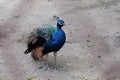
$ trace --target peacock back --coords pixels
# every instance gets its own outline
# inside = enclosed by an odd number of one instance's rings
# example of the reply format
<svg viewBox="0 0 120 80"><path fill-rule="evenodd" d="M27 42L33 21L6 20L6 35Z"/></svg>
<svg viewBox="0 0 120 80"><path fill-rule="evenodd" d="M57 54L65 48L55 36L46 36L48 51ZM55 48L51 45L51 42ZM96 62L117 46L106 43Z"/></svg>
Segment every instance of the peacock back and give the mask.
<svg viewBox="0 0 120 80"><path fill-rule="evenodd" d="M52 26L48 24L43 24L42 26L37 28L36 31L37 35L42 37L48 40L52 35L54 33L57 31L57 28Z"/></svg>

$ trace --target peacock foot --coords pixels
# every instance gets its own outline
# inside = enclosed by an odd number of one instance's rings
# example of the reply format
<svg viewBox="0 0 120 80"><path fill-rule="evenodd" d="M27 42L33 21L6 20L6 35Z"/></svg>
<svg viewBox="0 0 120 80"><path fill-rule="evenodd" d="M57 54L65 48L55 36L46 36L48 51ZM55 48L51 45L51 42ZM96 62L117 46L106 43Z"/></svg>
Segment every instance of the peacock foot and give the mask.
<svg viewBox="0 0 120 80"><path fill-rule="evenodd" d="M49 71L55 70L58 71L63 71L62 67L58 66L54 64L55 65L51 64L48 64L45 69L44 71L50 70Z"/></svg>

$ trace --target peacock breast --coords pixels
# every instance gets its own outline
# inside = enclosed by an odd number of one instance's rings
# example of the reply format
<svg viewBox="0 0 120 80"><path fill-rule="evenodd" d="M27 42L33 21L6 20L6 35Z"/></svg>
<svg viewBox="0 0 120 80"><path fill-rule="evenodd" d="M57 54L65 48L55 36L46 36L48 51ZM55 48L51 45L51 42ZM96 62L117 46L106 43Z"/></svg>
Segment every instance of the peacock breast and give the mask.
<svg viewBox="0 0 120 80"><path fill-rule="evenodd" d="M66 36L64 31L62 30L58 30L57 32L53 34L52 39L52 47L57 50L61 49L64 44L66 40Z"/></svg>

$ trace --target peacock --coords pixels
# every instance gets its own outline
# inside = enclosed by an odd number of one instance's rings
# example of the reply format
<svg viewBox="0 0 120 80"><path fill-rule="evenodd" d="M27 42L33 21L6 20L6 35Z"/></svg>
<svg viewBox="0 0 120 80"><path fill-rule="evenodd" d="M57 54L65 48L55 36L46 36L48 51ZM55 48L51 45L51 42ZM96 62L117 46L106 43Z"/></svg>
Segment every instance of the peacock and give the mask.
<svg viewBox="0 0 120 80"><path fill-rule="evenodd" d="M36 60L40 60L44 56L46 55L46 60L48 57L48 53L53 52L54 56L55 65L56 67L56 60L57 62L56 55L57 57L57 52L62 48L66 41L66 35L64 31L62 29L63 26L65 26L65 22L63 20L56 16L53 16L56 18L57 22L57 23L56 27L54 27L48 24L43 24L42 26L38 27L31 32L28 38L27 43L27 48L24 53L27 54L31 52L32 57Z"/></svg>

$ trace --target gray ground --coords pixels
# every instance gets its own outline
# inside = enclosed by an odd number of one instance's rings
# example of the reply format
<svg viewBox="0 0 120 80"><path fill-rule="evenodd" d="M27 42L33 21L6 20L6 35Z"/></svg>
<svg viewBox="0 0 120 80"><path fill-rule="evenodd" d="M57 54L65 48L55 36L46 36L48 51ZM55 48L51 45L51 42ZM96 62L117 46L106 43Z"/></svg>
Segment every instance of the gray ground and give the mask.
<svg viewBox="0 0 120 80"><path fill-rule="evenodd" d="M0 80L120 80L120 0L0 0ZM46 66L45 64L46 60L44 59L41 61L35 61L31 58L30 54L26 55L25 56L24 51L26 48L25 39L28 33L32 31L33 29L34 28L45 23L48 23L54 25L56 24L54 19L52 17L54 14L59 16L63 19L64 19L67 25L63 28L66 33L67 37L67 41L65 45L58 53L58 58L57 56L58 61L57 64L61 69L61 71L57 70L50 70L44 71L44 70ZM49 63L52 64L54 63L53 55L50 53L49 59Z"/></svg>

